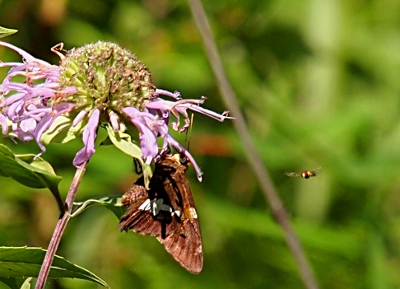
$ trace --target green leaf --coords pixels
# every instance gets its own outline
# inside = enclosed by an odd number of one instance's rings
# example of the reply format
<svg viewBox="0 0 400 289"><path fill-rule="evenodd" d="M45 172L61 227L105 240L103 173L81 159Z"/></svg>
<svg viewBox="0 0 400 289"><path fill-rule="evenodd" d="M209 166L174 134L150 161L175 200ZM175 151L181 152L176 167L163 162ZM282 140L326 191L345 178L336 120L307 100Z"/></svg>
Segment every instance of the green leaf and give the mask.
<svg viewBox="0 0 400 289"><path fill-rule="evenodd" d="M144 180L146 188L150 188L149 187L150 180L152 176L152 171L150 165L145 164L141 156L142 154L141 148L134 143L133 142L130 135L119 131L115 131L108 123L106 126L109 138L114 145L123 152L128 155L138 160L142 166L143 170Z"/></svg>
<svg viewBox="0 0 400 289"><path fill-rule="evenodd" d="M126 154L134 158L138 159L141 163L143 165L144 163L141 157L142 153L141 148L135 144L133 142L130 135L120 131L114 131L114 130L111 126L107 124L106 127L107 132L110 139L115 146Z"/></svg>
<svg viewBox="0 0 400 289"><path fill-rule="evenodd" d="M74 117L74 115L70 115L69 117L61 116L57 117L48 130L42 135L41 140L44 144L48 144L52 142L59 143L66 143L70 141L75 139L76 137L81 135L87 124L87 118L85 118L75 126L72 125L72 120Z"/></svg>
<svg viewBox="0 0 400 289"><path fill-rule="evenodd" d="M46 250L40 248L24 247L0 247L0 276L3 277L37 277L39 273L46 251ZM74 264L59 256L55 256L53 263L50 269L49 278L76 278L85 280L96 283L104 287L109 287L105 281L91 272L79 266Z"/></svg>
<svg viewBox="0 0 400 289"><path fill-rule="evenodd" d="M38 156L35 160L35 155L31 154L19 154L15 156L22 161L27 163L37 168L47 172L52 175L55 175L55 172L52 166L46 161L39 157Z"/></svg>
<svg viewBox="0 0 400 289"><path fill-rule="evenodd" d="M28 277L22 285L20 289L30 289L31 287L31 285L32 277L29 278Z"/></svg>
<svg viewBox="0 0 400 289"><path fill-rule="evenodd" d="M1 170L1 167L0 170L0 176L4 177L8 177L8 175Z"/></svg>
<svg viewBox="0 0 400 289"><path fill-rule="evenodd" d="M30 154L17 156L12 153L6 146L0 144L0 168L2 176L7 176L26 186L33 188L48 188L52 193L56 199L61 212L64 212L64 204L59 193L58 185L62 178L56 175L51 165L39 157L35 159L35 156Z"/></svg>
<svg viewBox="0 0 400 289"><path fill-rule="evenodd" d="M9 288L14 289L20 289L20 287L17 282L16 278L10 278L0 277L0 282L1 282L8 286Z"/></svg>
<svg viewBox="0 0 400 289"><path fill-rule="evenodd" d="M18 30L5 28L0 26L0 38L2 38L13 34L17 32L18 32Z"/></svg>
<svg viewBox="0 0 400 289"><path fill-rule="evenodd" d="M116 215L119 220L123 214L125 210L122 205L121 200L121 195L112 195L110 196L105 196L97 198L92 198L87 200L83 202L75 202L73 203L72 214L73 217L78 215L88 208L93 206L95 205L99 205L104 206L111 211Z"/></svg>

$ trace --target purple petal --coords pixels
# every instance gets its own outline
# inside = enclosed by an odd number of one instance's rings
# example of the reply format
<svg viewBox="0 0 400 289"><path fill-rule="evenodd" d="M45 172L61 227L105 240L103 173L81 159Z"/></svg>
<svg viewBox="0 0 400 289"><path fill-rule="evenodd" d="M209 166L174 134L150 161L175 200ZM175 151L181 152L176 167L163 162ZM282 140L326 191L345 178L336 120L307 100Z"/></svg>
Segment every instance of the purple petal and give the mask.
<svg viewBox="0 0 400 289"><path fill-rule="evenodd" d="M12 126L12 131L16 134L19 139L25 142L27 142L34 139L34 136L32 132L25 132L23 131L19 128L17 123L12 123L11 128Z"/></svg>
<svg viewBox="0 0 400 289"><path fill-rule="evenodd" d="M223 121L228 118L227 113L219 114L203 108L199 105L203 104L206 98L204 97L196 100L194 99L187 99L175 101L169 101L158 98L153 99L146 104L146 108L153 113L163 117L164 121L168 123L170 113L174 116L176 121L171 123L173 129L181 133L187 130L190 125L190 120L187 111L187 109L198 112L222 122ZM185 124L180 128L180 115L183 115Z"/></svg>
<svg viewBox="0 0 400 289"><path fill-rule="evenodd" d="M149 127L149 124L156 123L159 121L155 116L151 114L146 112L142 112L133 107L126 107L121 110L128 116L132 123L136 126L140 133L140 139L142 152L142 156L148 165L154 157L158 154L157 136L159 130L156 129L156 127Z"/></svg>
<svg viewBox="0 0 400 289"><path fill-rule="evenodd" d="M8 128L7 119L3 114L0 114L0 122L2 129L2 133L5 134L8 132Z"/></svg>
<svg viewBox="0 0 400 289"><path fill-rule="evenodd" d="M163 149L164 148L165 148L169 146L169 145L172 146L178 150L179 152L184 154L185 156L193 166L196 172L199 182L203 181L202 180L202 174L203 174L200 168L197 164L195 160L188 150L186 149L169 134L167 134L164 139Z"/></svg>
<svg viewBox="0 0 400 289"><path fill-rule="evenodd" d="M225 111L221 114L215 112L204 108L200 106L192 105L191 103L188 108L193 111L195 111L214 119L219 121L222 122L227 119L234 119L234 117L229 117L228 114L230 112L226 111Z"/></svg>
<svg viewBox="0 0 400 289"><path fill-rule="evenodd" d="M35 130L37 123L34 119L30 118L31 119L26 119L20 122L20 127L22 131L27 132L33 132Z"/></svg>
<svg viewBox="0 0 400 289"><path fill-rule="evenodd" d="M160 89L156 89L155 94L156 95L163 95L171 97L177 100L178 100L182 99L180 93L181 92L176 91L173 93L170 92L166 90Z"/></svg>
<svg viewBox="0 0 400 289"><path fill-rule="evenodd" d="M97 132L99 121L100 112L98 109L94 109L91 116L90 117L87 125L84 131L83 132L83 138L84 146L76 155L73 161L74 166L78 167L85 162L88 161L95 152L95 141L97 136Z"/></svg>
<svg viewBox="0 0 400 289"><path fill-rule="evenodd" d="M36 141L38 145L41 150L41 154L43 154L46 150L44 146L41 141L41 138L43 134L51 125L57 117L64 113L69 112L73 107L74 109L75 104L69 103L64 103L57 106L53 107L52 111L42 118L42 119L38 124L36 128L34 133Z"/></svg>
<svg viewBox="0 0 400 289"><path fill-rule="evenodd" d="M74 127L80 123L84 118L87 115L88 111L86 110L81 110L78 114L74 119L72 123L73 128Z"/></svg>
<svg viewBox="0 0 400 289"><path fill-rule="evenodd" d="M17 93L8 97L3 101L1 102L0 107L3 107L8 106L12 104L17 101L19 101L26 95L23 93Z"/></svg>
<svg viewBox="0 0 400 289"><path fill-rule="evenodd" d="M34 57L25 51L15 46L5 42L1 41L0 40L0 45L5 46L15 51L23 57L26 61L27 62L36 62L39 64L50 65L50 64L44 61Z"/></svg>
<svg viewBox="0 0 400 289"><path fill-rule="evenodd" d="M6 111L6 114L10 120L14 121L18 121L20 115L22 114L24 105L24 101L22 100L18 101L16 101L11 105L10 105Z"/></svg>
<svg viewBox="0 0 400 289"><path fill-rule="evenodd" d="M25 117L32 118L38 121L39 121L45 116L50 114L54 111L58 111L60 108L60 106L57 106L52 108L48 107L40 108L35 108L35 106L30 104L29 111L26 111L24 115ZM67 111L62 111L65 112Z"/></svg>
<svg viewBox="0 0 400 289"><path fill-rule="evenodd" d="M119 119L116 113L115 113L111 111L109 114L109 116L110 122L114 130L115 131L119 131L120 127L119 123Z"/></svg>

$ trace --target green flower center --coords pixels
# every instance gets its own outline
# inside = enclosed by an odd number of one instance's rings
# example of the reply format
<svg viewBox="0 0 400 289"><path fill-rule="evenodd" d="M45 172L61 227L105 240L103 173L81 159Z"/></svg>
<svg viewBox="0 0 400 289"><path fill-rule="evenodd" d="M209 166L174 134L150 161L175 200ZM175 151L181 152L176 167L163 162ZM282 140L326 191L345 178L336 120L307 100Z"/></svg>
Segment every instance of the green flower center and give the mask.
<svg viewBox="0 0 400 289"><path fill-rule="evenodd" d="M144 108L145 103L154 96L155 88L152 82L150 73L143 63L136 58L130 51L119 46L113 43L100 41L96 43L83 46L79 48L70 50L65 56L60 65L61 73L59 80L61 89L72 86L77 88L79 92L54 102L73 102L81 109L84 107L88 109L96 108L103 112L109 109L119 111L123 107L134 107L140 110Z"/></svg>

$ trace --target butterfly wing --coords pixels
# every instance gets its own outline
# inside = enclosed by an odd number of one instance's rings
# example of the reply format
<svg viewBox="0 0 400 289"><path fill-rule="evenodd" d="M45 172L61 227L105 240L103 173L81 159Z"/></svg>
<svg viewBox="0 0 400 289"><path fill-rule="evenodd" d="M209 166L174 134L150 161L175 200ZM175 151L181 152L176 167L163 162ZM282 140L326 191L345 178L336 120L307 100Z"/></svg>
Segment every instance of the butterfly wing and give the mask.
<svg viewBox="0 0 400 289"><path fill-rule="evenodd" d="M171 157L166 157L157 163L153 176L150 182L150 189L146 190L142 178L137 181L130 190L125 193L122 199L123 205L129 206L126 213L121 217L119 228L121 231L130 229L139 234L155 236L164 246L167 252L171 254L178 263L190 272L197 274L202 270L203 263L202 244L198 219L188 181L185 174L188 167L182 165L175 159Z"/></svg>
<svg viewBox="0 0 400 289"><path fill-rule="evenodd" d="M122 197L122 204L125 206L129 206L126 212L122 217L120 221L119 227L120 231L131 229L135 232L144 235L154 235L154 231L155 232L161 231L161 222L155 222L153 217L150 212L140 208L148 201L148 194L144 184L141 184L142 179L138 179L140 180L131 187Z"/></svg>
<svg viewBox="0 0 400 289"><path fill-rule="evenodd" d="M164 184L168 192L175 192L175 195L179 198L174 198L172 202L173 209L181 212L179 225L176 232L164 239L158 238L168 252L185 268L189 271L196 274L201 272L203 265L202 241L197 213L195 207L194 202L188 181L182 167L178 167L173 176L175 177L165 180Z"/></svg>

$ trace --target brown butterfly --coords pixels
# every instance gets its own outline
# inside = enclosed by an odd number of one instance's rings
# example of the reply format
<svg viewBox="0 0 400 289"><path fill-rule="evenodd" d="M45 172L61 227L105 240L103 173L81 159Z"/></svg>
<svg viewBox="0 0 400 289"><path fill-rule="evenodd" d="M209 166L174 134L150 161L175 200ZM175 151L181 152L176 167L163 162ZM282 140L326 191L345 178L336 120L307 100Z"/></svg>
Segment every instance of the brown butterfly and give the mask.
<svg viewBox="0 0 400 289"><path fill-rule="evenodd" d="M164 246L167 252L170 253L177 262L191 273L198 274L202 271L203 261L202 242L198 218L188 181L186 177L186 172L188 168L188 163L185 159L181 160L179 154L171 155L163 154L156 163L154 172L149 185L150 189L146 190L142 176L123 196L122 201L123 206L129 206L126 212L122 217L120 221L119 228L121 231L131 229L138 234L155 236Z"/></svg>

